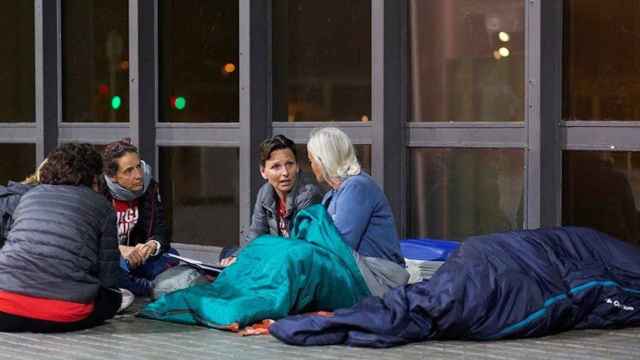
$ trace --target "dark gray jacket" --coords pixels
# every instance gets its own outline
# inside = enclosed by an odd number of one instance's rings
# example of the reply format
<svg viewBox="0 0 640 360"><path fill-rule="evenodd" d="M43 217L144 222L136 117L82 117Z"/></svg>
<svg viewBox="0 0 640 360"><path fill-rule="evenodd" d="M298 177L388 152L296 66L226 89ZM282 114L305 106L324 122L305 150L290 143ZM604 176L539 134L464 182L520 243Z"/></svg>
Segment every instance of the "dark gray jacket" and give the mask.
<svg viewBox="0 0 640 360"><path fill-rule="evenodd" d="M6 244L0 251L0 289L30 296L84 303L90 303L97 295L99 287L114 287L121 274L116 234L116 216L111 206L103 196L85 186L39 185L23 195L13 215L14 222L8 234Z"/></svg>
<svg viewBox="0 0 640 360"><path fill-rule="evenodd" d="M265 183L258 192L255 204L250 227L241 234L241 245L244 246L257 237L264 234L279 235L276 214L276 210L277 202L275 190L269 183ZM310 176L300 172L298 176L294 187L287 196L286 202L289 225L291 227L293 219L298 211L316 203L320 203L322 196L319 189Z"/></svg>
<svg viewBox="0 0 640 360"><path fill-rule="evenodd" d="M33 186L10 181L6 186L0 186L0 248L3 246L7 235L13 222L13 214L23 194L30 190Z"/></svg>

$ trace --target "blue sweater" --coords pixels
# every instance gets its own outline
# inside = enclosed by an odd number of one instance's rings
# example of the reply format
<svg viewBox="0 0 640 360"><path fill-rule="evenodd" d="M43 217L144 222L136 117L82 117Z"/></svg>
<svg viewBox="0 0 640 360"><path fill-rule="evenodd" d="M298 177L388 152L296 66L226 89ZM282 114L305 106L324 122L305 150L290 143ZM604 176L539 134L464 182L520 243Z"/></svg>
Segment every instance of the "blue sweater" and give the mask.
<svg viewBox="0 0 640 360"><path fill-rule="evenodd" d="M333 189L326 193L322 202L342 236L345 242L359 254L366 257L374 257L386 259L404 266L404 259L401 254L399 241L392 212L386 196L378 185L368 174L361 172L360 174L346 179L337 190Z"/></svg>

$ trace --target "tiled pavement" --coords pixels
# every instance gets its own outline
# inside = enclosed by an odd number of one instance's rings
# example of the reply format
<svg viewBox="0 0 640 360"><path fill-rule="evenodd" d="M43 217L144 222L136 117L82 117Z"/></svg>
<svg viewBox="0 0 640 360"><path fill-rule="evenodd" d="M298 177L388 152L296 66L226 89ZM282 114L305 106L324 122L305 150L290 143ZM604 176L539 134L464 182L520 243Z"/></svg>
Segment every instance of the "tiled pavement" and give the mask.
<svg viewBox="0 0 640 360"><path fill-rule="evenodd" d="M137 318L132 315L143 303L137 300L133 308L127 313L100 327L74 333L49 335L37 334L14 334L0 333L0 359L148 359L199 360L236 359L258 360L287 359L394 359L401 360L424 359L640 359L640 329L574 331L542 338L492 342L432 341L389 349L367 349L342 346L316 347L305 348L286 345L269 336L241 337L231 333L199 327L174 324ZM206 261L217 258L217 252L195 246L183 246L179 248L182 255Z"/></svg>
<svg viewBox="0 0 640 360"><path fill-rule="evenodd" d="M136 318L131 314L125 314L100 327L78 332L63 334L16 334L0 333L0 359L177 359L235 359L260 360L283 359L395 359L400 360L423 359L640 359L640 328L617 330L599 330L575 331L542 338L492 342L434 341L388 349L367 349L342 346L316 347L305 348L286 345L269 336L241 337L232 333L198 327L175 324Z"/></svg>

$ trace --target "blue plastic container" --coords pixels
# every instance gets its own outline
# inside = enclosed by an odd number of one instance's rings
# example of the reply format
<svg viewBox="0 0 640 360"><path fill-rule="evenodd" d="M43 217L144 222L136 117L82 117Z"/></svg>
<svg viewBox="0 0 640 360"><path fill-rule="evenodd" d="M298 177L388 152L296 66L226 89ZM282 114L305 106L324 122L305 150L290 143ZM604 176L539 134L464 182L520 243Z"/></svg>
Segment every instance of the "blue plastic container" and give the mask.
<svg viewBox="0 0 640 360"><path fill-rule="evenodd" d="M425 239L408 239L400 241L401 250L404 257L408 259L417 260L440 261L445 261L453 251L459 247L461 243L456 241L440 240L424 238Z"/></svg>

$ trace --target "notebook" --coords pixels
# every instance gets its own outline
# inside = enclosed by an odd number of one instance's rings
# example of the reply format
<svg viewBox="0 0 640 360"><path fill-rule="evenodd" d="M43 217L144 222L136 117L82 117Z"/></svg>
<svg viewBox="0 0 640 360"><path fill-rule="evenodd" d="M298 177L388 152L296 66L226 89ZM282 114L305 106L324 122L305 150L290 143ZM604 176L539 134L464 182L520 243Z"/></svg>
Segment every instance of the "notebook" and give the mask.
<svg viewBox="0 0 640 360"><path fill-rule="evenodd" d="M193 267L206 273L210 273L216 275L223 271L225 268L217 265L207 264L203 262L198 260L185 257L169 253L168 252L165 256L179 260L183 263Z"/></svg>

